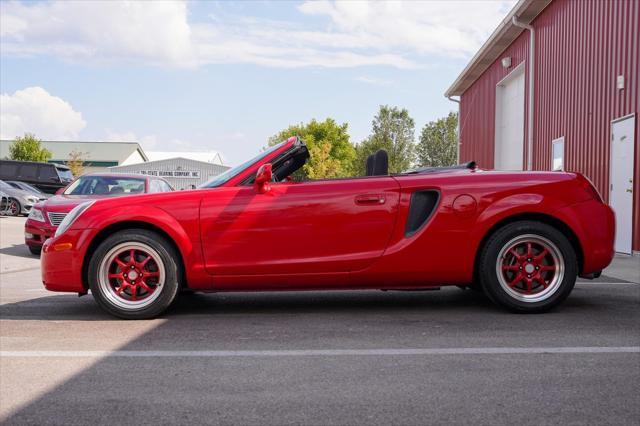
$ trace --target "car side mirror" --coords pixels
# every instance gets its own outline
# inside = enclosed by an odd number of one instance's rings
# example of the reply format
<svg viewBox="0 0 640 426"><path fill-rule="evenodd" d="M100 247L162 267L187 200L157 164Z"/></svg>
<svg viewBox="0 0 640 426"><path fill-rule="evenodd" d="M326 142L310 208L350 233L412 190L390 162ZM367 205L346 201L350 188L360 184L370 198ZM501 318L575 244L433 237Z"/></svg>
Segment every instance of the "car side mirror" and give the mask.
<svg viewBox="0 0 640 426"><path fill-rule="evenodd" d="M56 190L55 195L59 195L63 194L64 190L65 192L66 187L62 187L64 188L58 188L60 189Z"/></svg>
<svg viewBox="0 0 640 426"><path fill-rule="evenodd" d="M254 183L254 190L258 193L263 194L269 192L271 188L270 183L272 179L272 163L265 163L258 169Z"/></svg>

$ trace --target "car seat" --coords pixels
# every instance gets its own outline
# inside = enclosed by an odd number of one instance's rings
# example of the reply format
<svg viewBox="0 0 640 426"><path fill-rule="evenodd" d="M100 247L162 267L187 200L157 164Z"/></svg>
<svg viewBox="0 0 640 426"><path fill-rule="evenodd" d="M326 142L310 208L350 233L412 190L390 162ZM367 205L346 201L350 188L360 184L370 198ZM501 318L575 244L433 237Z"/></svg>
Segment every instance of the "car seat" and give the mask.
<svg viewBox="0 0 640 426"><path fill-rule="evenodd" d="M388 175L388 155L385 149L379 149L376 153L372 154L367 157L365 169L365 176L377 176Z"/></svg>
<svg viewBox="0 0 640 426"><path fill-rule="evenodd" d="M368 156L366 160L365 173L366 176L373 176L374 170L374 163L375 159L373 154L372 154Z"/></svg>
<svg viewBox="0 0 640 426"><path fill-rule="evenodd" d="M377 176L388 175L388 155L386 150L380 148L374 155L374 160L373 175Z"/></svg>
<svg viewBox="0 0 640 426"><path fill-rule="evenodd" d="M110 193L109 188L107 184L103 182L98 182L95 186L93 192L93 194L102 195L108 194Z"/></svg>

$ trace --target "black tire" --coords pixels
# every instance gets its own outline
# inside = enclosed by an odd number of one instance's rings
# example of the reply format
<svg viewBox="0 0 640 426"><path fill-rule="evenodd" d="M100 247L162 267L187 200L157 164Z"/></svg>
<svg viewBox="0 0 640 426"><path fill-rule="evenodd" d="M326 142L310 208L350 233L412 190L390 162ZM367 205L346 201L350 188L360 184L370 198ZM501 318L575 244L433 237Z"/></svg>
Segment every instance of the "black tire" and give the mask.
<svg viewBox="0 0 640 426"><path fill-rule="evenodd" d="M577 256L571 243L563 233L554 227L541 222L531 221L518 221L504 226L491 235L480 251L478 275L485 293L495 303L512 311L522 313L539 313L548 311L563 302L571 292L574 286L578 272ZM530 286L537 286L533 289L527 287L527 281L533 282ZM514 245L518 247L513 251L507 250ZM526 250L531 250L532 256L528 255ZM539 244L537 253L535 244ZM516 281L515 287L510 286ZM548 254L542 253L546 249ZM541 256L543 260L537 261Z"/></svg>
<svg viewBox="0 0 640 426"><path fill-rule="evenodd" d="M117 232L106 239L97 247L89 262L88 269L88 280L92 295L96 301L104 310L113 315L125 319L146 319L153 318L163 313L175 300L180 287L178 278L180 275L179 271L178 254L171 244L162 236L154 232L140 229L130 229ZM117 296L108 290L109 279L105 283L104 278L100 278L101 270L110 261L104 258L118 248L128 244L139 245L150 247L155 253L164 270L164 282L154 290L160 292L150 304L142 307L128 307L118 306Z"/></svg>
<svg viewBox="0 0 640 426"><path fill-rule="evenodd" d="M32 246L28 246L28 248L31 254L40 256L39 255L41 254L41 247Z"/></svg>

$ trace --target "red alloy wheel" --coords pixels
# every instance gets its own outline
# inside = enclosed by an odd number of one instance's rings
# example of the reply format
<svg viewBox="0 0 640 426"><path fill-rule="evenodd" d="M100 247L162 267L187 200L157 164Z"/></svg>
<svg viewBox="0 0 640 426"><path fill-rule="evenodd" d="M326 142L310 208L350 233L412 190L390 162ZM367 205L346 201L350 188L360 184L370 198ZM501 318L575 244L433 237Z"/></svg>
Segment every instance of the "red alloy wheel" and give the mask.
<svg viewBox="0 0 640 426"><path fill-rule="evenodd" d="M121 244L111 249L104 258L99 269L99 283L104 293L112 302L121 307L138 309L148 306L160 295L160 288L164 282L165 270L158 252L146 244L137 242Z"/></svg>
<svg viewBox="0 0 640 426"><path fill-rule="evenodd" d="M20 213L20 206L17 200L11 199L7 210L10 216L18 216Z"/></svg>
<svg viewBox="0 0 640 426"><path fill-rule="evenodd" d="M558 289L564 276L564 260L560 251L554 243L547 239L538 235L528 234L514 238L504 245L497 259L496 271L500 285L511 296L519 300L529 302L536 302L544 300L551 296Z"/></svg>

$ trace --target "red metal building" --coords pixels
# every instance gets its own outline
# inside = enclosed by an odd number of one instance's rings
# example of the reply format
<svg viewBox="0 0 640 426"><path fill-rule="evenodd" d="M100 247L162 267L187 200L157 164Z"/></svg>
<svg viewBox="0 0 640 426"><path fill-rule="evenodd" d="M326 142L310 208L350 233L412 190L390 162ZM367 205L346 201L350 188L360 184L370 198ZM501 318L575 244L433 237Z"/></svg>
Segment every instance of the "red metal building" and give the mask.
<svg viewBox="0 0 640 426"><path fill-rule="evenodd" d="M520 0L446 92L446 97L460 96L460 128L459 153L460 161L476 160L482 168L579 171L591 179L603 197L615 209L617 222L616 250L623 253L640 252L640 148L638 131L640 88L640 0Z"/></svg>

